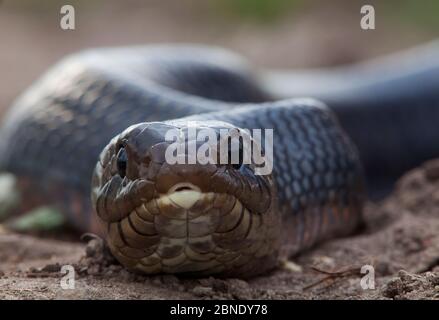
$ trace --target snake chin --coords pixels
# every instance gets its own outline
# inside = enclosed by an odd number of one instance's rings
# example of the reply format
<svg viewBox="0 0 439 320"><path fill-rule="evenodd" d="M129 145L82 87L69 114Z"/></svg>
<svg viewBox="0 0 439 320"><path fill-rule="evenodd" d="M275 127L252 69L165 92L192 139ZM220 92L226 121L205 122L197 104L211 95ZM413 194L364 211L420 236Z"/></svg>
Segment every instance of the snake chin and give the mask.
<svg viewBox="0 0 439 320"><path fill-rule="evenodd" d="M278 247L279 236L277 231L279 221L272 220L277 216L270 211L263 214L254 214L236 197L226 193L204 192L192 185L183 183L175 186L167 193L141 204L120 221L107 224L107 242L113 254L123 265L134 271L147 274L166 273L202 274L206 275L213 274L229 276L238 275L252 276L274 267L277 263L278 252L272 249Z"/></svg>

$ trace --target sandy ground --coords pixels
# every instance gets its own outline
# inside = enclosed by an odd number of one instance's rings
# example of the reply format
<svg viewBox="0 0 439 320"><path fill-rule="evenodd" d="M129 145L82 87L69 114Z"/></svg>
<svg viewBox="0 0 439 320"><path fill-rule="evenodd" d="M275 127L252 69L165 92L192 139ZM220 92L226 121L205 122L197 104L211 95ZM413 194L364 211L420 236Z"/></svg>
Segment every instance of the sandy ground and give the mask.
<svg viewBox="0 0 439 320"><path fill-rule="evenodd" d="M0 299L435 299L439 298L439 159L409 173L400 180L394 193L380 204L367 204L365 212L366 228L363 232L352 237L333 240L290 261L280 264L279 268L270 274L246 281L238 279L220 279L212 277L199 279L177 277L173 275L143 276L129 273L114 261L103 246L100 239L90 237L88 243L56 240L17 234L2 230L0 237ZM75 289L61 289L62 265L72 265L75 270ZM373 265L375 276L375 289L363 289L361 285L362 274L360 269L365 265Z"/></svg>

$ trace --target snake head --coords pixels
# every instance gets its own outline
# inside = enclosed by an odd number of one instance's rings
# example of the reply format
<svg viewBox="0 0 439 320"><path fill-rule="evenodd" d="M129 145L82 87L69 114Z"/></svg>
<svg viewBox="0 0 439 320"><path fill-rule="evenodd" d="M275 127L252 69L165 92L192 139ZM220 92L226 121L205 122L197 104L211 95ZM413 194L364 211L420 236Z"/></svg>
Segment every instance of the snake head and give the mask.
<svg viewBox="0 0 439 320"><path fill-rule="evenodd" d="M278 258L280 217L276 209L276 192L272 174L260 175L256 173L260 162L256 162L253 150L262 150L261 146L247 131L219 121L191 122L176 120L177 121L142 123L132 126L111 140L102 152L94 170L92 185L92 199L98 220L102 223L107 242L114 256L129 269L149 274L162 273L209 274L251 276L271 268L276 264Z"/></svg>

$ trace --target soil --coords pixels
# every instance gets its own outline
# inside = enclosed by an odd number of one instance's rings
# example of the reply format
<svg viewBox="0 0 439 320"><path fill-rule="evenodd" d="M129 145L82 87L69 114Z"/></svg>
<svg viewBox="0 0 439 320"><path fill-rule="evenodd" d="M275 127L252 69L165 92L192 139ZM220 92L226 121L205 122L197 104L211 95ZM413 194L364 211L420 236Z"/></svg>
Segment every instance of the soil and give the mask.
<svg viewBox="0 0 439 320"><path fill-rule="evenodd" d="M249 280L209 278L185 278L172 275L142 276L128 272L111 257L100 239L86 234L82 242L67 239L61 240L51 237L44 238L13 233L3 229L0 234L0 299L439 299L439 159L427 163L406 175L398 182L392 195L380 203L367 203L365 210L366 228L360 234L347 238L333 240L280 265L277 269L270 274ZM62 289L62 265L72 265L75 270L75 289ZM361 270L364 265L373 267L375 276L374 286L362 288L362 278L366 275L371 275L370 270Z"/></svg>

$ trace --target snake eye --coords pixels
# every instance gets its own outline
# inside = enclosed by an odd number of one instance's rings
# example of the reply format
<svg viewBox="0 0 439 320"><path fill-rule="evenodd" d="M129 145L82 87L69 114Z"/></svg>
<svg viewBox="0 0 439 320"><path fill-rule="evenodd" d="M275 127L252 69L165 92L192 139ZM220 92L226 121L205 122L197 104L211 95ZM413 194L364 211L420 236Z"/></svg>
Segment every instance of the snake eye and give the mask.
<svg viewBox="0 0 439 320"><path fill-rule="evenodd" d="M243 165L244 154L242 138L239 138L239 146L237 150L232 146L231 139L229 141L229 148L228 163L236 170L240 170ZM236 156L232 157L233 152L237 152L238 158L238 162L236 162ZM235 161L231 161L234 160L235 160Z"/></svg>
<svg viewBox="0 0 439 320"><path fill-rule="evenodd" d="M127 162L127 156L125 148L121 147L118 152L117 155L117 166L118 172L121 178L124 178L126 174Z"/></svg>

